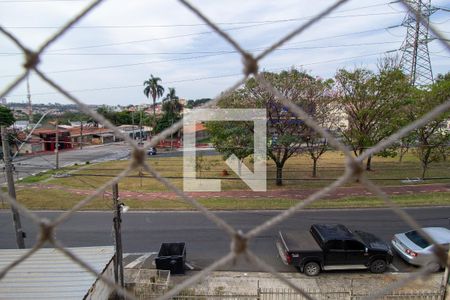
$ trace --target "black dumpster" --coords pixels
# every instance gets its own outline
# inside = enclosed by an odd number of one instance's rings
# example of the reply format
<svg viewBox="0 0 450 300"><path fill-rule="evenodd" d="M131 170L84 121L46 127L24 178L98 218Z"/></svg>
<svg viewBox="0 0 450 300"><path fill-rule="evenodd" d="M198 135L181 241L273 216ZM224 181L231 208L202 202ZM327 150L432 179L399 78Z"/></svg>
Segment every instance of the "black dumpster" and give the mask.
<svg viewBox="0 0 450 300"><path fill-rule="evenodd" d="M170 270L172 274L184 274L185 270L184 268L186 259L186 255L185 242L179 243L162 243L158 255L155 259L156 268L163 270Z"/></svg>

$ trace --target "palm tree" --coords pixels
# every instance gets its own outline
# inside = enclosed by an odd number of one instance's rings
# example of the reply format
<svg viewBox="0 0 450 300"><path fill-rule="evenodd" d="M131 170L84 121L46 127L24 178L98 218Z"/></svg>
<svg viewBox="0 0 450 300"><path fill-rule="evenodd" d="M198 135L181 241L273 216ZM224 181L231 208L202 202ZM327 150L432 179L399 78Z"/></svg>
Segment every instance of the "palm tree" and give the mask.
<svg viewBox="0 0 450 300"><path fill-rule="evenodd" d="M153 100L153 119L156 120L155 105L156 107L156 99L163 96L164 91L164 87L158 84L159 83L157 82L162 80L158 77L154 77L152 74L149 79L143 82L145 87L144 89L144 93L148 99L150 94Z"/></svg>
<svg viewBox="0 0 450 300"><path fill-rule="evenodd" d="M183 107L179 101L178 102L179 98L176 94L175 88L170 87L168 92L166 95L163 99L164 104L163 105L163 111L164 111L173 117L173 115L178 115L181 111Z"/></svg>
<svg viewBox="0 0 450 300"><path fill-rule="evenodd" d="M179 114L182 110L183 108L180 102L179 103L179 98L176 94L175 88L168 88L169 91L163 100L163 110L168 118L169 117L170 117L171 125L173 125L174 121L174 116L177 120ZM173 132L171 135L171 150L173 147Z"/></svg>
<svg viewBox="0 0 450 300"><path fill-rule="evenodd" d="M168 92L166 96L163 100L164 101L178 100L179 98L176 94L175 88L171 87L169 87L168 90Z"/></svg>

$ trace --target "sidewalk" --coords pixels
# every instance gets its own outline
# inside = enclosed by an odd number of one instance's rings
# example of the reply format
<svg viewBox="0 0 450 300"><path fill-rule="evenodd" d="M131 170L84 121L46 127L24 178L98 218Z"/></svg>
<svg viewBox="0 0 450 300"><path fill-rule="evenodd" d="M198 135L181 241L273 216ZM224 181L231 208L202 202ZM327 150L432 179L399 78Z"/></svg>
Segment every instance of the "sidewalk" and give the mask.
<svg viewBox="0 0 450 300"><path fill-rule="evenodd" d="M242 191L201 192L187 192L186 194L198 199L211 198L238 198L265 199L269 198L304 199L320 189L310 189L296 190L284 189L282 190L271 190L264 192L255 192L246 190ZM446 184L430 184L426 185L414 185L392 186L381 187L389 195L414 194L424 193L450 192L450 187ZM122 190L119 195L123 199L138 199L144 201L148 201L165 199L170 200L178 199L178 196L173 192L138 192ZM336 199L357 196L374 196L371 192L367 191L364 187L341 187L323 197L323 199ZM17 185L18 188L47 189L55 189L67 191L79 195L90 195L94 190L75 189L51 184L32 184L30 185Z"/></svg>
<svg viewBox="0 0 450 300"><path fill-rule="evenodd" d="M123 142L113 142L115 143L110 143L95 145L87 145L83 146L83 149L76 147L68 149L61 149L60 148L59 153L64 153L76 151L80 151L99 148L101 147L112 146L118 146L125 145L125 143ZM36 157L42 156L55 155L55 151L42 151L38 152L29 154L24 154L17 156L14 160L14 162L18 162L30 159Z"/></svg>
<svg viewBox="0 0 450 300"><path fill-rule="evenodd" d="M388 290L389 299L441 299L445 288L445 272L434 273L408 282L407 278L419 269L415 268L410 272L388 272L381 274L373 274L366 270L356 271L334 271L324 272L314 277L309 277L299 272L279 272L283 277L310 294L315 299L345 299L351 300L360 299L383 290ZM186 298L182 297L179 299L216 299L222 297L226 299L268 299L272 300L293 299L306 299L268 272L214 271L201 281L186 288L182 293ZM199 274L201 270L193 267L191 262L186 262L185 275L170 275L168 270L157 271L154 260L158 254L156 251L146 253L124 253L124 272L126 286L134 291L139 299L148 299L161 294ZM406 284L399 288L391 287L406 279ZM234 263L241 267L244 260L238 259Z"/></svg>
<svg viewBox="0 0 450 300"><path fill-rule="evenodd" d="M327 272L315 277L309 277L300 273L279 273L284 277L310 294L315 299L354 299L372 294L388 288L393 284L408 277L411 273L396 273L374 274L363 272ZM216 296L235 297L232 299L249 299L257 297L261 299L301 299L295 290L293 290L283 283L270 273L256 272L212 272L207 278L185 290L183 294L191 296ZM416 299L439 299L443 292L443 282L444 272L440 272L431 275L423 279L419 279L409 282L404 286L389 292L392 299L404 299L412 297ZM151 295L151 284L144 279L148 276L147 269L126 269L125 274L128 279L134 278L135 292ZM199 271L187 271L185 276L170 276L170 286L173 287L198 274Z"/></svg>
<svg viewBox="0 0 450 300"><path fill-rule="evenodd" d="M350 291L355 295L368 295L374 292L385 288L391 284L407 277L410 273L400 273L372 274L367 272L354 274L336 272L334 273L323 273L316 277L308 277L300 273L282 273L283 276L303 289L312 292L329 292L327 293ZM212 292L221 290L236 294L244 294L261 289L273 290L289 288L270 273L216 272L197 285L192 287L197 294L208 294ZM405 286L395 291L407 293L414 291L423 293L439 291L443 280L443 272L431 275L428 279L420 279L410 282ZM175 285L182 278L172 276L172 281Z"/></svg>

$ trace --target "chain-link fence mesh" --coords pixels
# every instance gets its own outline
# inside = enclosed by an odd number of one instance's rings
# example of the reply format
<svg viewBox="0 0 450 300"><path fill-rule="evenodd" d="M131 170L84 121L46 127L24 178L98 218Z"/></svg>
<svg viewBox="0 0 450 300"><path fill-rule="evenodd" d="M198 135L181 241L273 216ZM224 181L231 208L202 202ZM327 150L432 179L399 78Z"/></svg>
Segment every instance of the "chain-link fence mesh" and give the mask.
<svg viewBox="0 0 450 300"><path fill-rule="evenodd" d="M133 300L135 297L112 281L96 273L96 271L66 248L53 235L55 228L70 218L73 214L137 168L142 168L153 176L182 199L194 207L231 237L230 251L226 255L158 298L159 299L170 299L207 276L213 271L233 261L239 256L245 257L253 264L270 273L306 299L314 299L316 295L311 295L302 288L291 282L252 252L248 247L248 241L269 229L351 180L357 180L372 193L380 198L403 220L436 246L435 256L445 265L449 265L446 252L440 247L424 232L413 218L400 208L376 185L366 177L362 165L362 161L391 145L412 131L432 120L450 108L450 99L433 109L422 117L367 150L361 155L355 158L343 143L326 130L322 128L302 109L288 100L268 82L264 78L258 71L259 61L290 40L304 32L349 0L339 0L329 7L273 44L256 57L250 54L197 8L185 0L179 2L196 15L240 53L243 61L243 78L216 98L207 103L202 107L212 107L221 99L227 96L252 76L269 92L274 95L285 106L308 126L328 140L330 145L345 154L346 166L344 174L330 185L314 193L301 202L260 225L245 233L235 228L199 203L196 199L186 194L167 179L162 176L146 162L146 150L158 144L163 139L182 128L182 120L176 123L153 138L145 149L139 148L135 141L121 131L101 115L91 109L85 104L51 79L39 68L40 56L44 51L103 1L97 0L88 6L78 15L69 21L55 34L49 38L36 50L29 49L12 34L0 25L0 32L21 49L25 57L24 72L0 92L0 98L5 96L21 83L31 71L61 94L79 106L80 110L87 114L106 127L110 129L132 147L132 154L129 165L116 177L98 188L90 195L52 221L41 218L4 192L0 192L0 197L10 203L33 221L40 229L38 241L27 253L0 271L0 280L13 268L28 258L46 243L51 244L75 262L93 274L117 292ZM419 271L412 273L405 279L395 282L365 298L370 299L380 298L419 277L427 276L433 270L423 266ZM402 0L404 7L430 29L439 40L450 53L450 42L406 1Z"/></svg>

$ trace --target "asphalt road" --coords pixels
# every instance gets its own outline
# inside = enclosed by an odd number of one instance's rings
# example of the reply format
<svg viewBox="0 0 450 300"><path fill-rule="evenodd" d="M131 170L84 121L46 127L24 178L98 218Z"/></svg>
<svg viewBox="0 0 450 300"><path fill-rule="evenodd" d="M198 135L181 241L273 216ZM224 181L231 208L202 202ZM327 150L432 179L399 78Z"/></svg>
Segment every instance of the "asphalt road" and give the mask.
<svg viewBox="0 0 450 300"><path fill-rule="evenodd" d="M107 144L95 146L88 146L81 149L68 150L59 152L59 166L62 167L72 165L76 163L83 164L88 161L91 162L97 162L122 159L128 157L130 152L130 147L124 143L110 143L112 144ZM15 169L15 178L21 178L44 171L56 168L56 162L55 155L46 153L46 154L23 157L18 157L13 161ZM5 182L5 177L3 172L0 172L0 186Z"/></svg>
<svg viewBox="0 0 450 300"><path fill-rule="evenodd" d="M161 242L186 242L187 258L190 264L196 268L201 269L209 265L228 252L231 239L201 214L197 212L129 212L123 215L123 235L124 252L129 253L158 252ZM410 228L391 211L387 209L365 209L361 210L317 210L297 213L292 217L254 239L249 246L260 257L279 271L290 272L296 269L283 265L277 255L275 241L278 230L307 230L312 223L320 222L339 223L345 224L351 228L372 232L388 242L394 233L405 231ZM67 246L82 246L109 245L113 244L112 227L112 212L78 212L56 230L56 237ZM274 216L278 212L266 211L256 212L223 212L217 213L234 227L245 232ZM405 210L423 226L438 226L449 227L450 207L439 207L435 208L413 208ZM0 248L15 248L15 243L10 212L3 210L0 214ZM36 228L31 221L23 217L22 221L27 235L26 244L29 248L34 243L37 232ZM224 267L221 270L262 271L244 260L240 261L235 265ZM396 258L390 271L411 271L416 269ZM60 212L40 212L39 216L54 219Z"/></svg>
<svg viewBox="0 0 450 300"><path fill-rule="evenodd" d="M76 163L81 164L85 164L88 160L90 163L125 159L130 157L130 146L122 142L92 146L87 146L82 149L78 149L62 151L59 152L59 166L62 167L72 165ZM56 168L56 159L54 154L45 153L45 154L23 157L17 157L14 161L15 172L14 177L17 179L48 170ZM180 157L183 155L183 151L178 151L164 152L160 150L156 156L149 156L150 159L157 159L160 157ZM207 149L197 149L205 155L214 155L218 154L215 150ZM5 173L0 169L0 186L6 182ZM0 164L3 167L2 161Z"/></svg>

